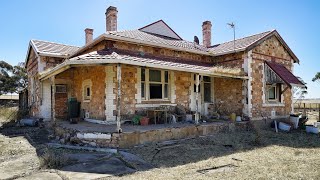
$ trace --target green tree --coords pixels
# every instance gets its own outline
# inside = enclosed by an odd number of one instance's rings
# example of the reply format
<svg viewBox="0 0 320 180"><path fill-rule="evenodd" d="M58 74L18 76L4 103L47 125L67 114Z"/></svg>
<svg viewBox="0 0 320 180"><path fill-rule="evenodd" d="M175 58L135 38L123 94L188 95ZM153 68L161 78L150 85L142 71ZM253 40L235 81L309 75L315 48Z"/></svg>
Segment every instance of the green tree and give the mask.
<svg viewBox="0 0 320 180"><path fill-rule="evenodd" d="M312 80L313 82L318 81L320 81L320 72L318 72Z"/></svg>
<svg viewBox="0 0 320 180"><path fill-rule="evenodd" d="M16 93L20 90L21 90L27 86L27 77L25 68L23 63L20 63L20 64L16 66L12 66L6 62L4 61L0 61L0 95L8 93Z"/></svg>

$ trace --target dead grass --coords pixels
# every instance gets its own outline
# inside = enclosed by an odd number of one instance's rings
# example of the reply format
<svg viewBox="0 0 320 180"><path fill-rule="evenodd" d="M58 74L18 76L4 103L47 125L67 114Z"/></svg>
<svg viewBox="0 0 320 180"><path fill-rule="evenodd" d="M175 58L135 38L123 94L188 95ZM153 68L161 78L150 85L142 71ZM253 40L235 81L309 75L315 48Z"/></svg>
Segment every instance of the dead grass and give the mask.
<svg viewBox="0 0 320 180"><path fill-rule="evenodd" d="M65 154L58 151L56 151L52 149L45 149L43 154L40 157L40 167L45 168L50 168L54 169L62 167L68 164L69 162L69 160Z"/></svg>
<svg viewBox="0 0 320 180"><path fill-rule="evenodd" d="M3 124L14 121L17 119L18 112L18 108L16 107L0 107L0 127L2 123Z"/></svg>
<svg viewBox="0 0 320 180"><path fill-rule="evenodd" d="M154 156L158 145L154 143L144 147L137 147L129 150L157 167L149 171L139 172L121 177L123 179L320 179L320 145L319 136L315 135L307 134L305 132L299 131L288 133L276 133L271 130L259 129L259 145L256 144L257 132L252 131L248 132L222 133L212 136L180 141L179 146L163 149Z"/></svg>

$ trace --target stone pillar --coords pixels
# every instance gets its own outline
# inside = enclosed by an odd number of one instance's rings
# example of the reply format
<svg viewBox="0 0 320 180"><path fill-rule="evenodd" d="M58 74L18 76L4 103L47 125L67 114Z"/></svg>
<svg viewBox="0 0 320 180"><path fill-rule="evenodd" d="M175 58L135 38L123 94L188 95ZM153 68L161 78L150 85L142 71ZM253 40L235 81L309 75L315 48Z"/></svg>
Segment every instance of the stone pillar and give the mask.
<svg viewBox="0 0 320 180"><path fill-rule="evenodd" d="M87 44L93 41L93 29L87 28L83 31L85 31L85 44Z"/></svg>
<svg viewBox="0 0 320 180"><path fill-rule="evenodd" d="M210 21L204 21L202 25L203 41L203 46L208 47L212 46L211 45L211 29L212 25Z"/></svg>
<svg viewBox="0 0 320 180"><path fill-rule="evenodd" d="M107 8L105 15L106 15L106 31L117 31L117 14L118 12L116 7L110 6L111 7Z"/></svg>

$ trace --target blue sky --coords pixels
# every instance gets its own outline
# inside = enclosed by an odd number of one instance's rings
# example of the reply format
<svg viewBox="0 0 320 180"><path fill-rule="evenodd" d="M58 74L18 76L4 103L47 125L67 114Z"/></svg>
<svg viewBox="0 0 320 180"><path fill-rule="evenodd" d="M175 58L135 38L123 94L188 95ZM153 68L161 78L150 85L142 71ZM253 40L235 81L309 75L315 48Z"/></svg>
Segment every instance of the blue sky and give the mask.
<svg viewBox="0 0 320 180"><path fill-rule="evenodd" d="M277 29L281 35L300 60L300 65L295 65L295 74L301 77L308 84L309 98L320 98L320 83L315 83L310 80L320 69L319 50L320 34L320 1L300 1L286 0L278 1L274 0L264 1L243 0L239 1L218 1L210 0L206 1L168 0L157 1L145 0L114 0L110 1L102 0L89 1L85 0L56 0L52 1L34 0L1 0L0 5L0 20L1 24L0 33L0 60L4 60L12 64L16 64L25 60L29 39L39 39L80 46L84 45L84 28L89 27L94 29L94 38L105 32L105 9L111 5L118 7L118 30L136 29L153 22L162 19L178 33L182 38L192 41L195 34L201 39L201 25L204 20L211 20L213 25L212 30L213 44L219 43L233 39L233 32L225 23L232 22L236 23L236 34L237 38L273 29Z"/></svg>

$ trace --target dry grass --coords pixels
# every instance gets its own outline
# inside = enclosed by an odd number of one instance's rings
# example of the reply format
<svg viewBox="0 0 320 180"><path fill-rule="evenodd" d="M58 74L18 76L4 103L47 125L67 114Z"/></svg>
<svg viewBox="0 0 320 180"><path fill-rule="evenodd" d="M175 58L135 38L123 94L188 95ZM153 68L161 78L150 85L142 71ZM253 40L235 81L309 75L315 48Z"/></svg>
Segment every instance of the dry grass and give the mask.
<svg viewBox="0 0 320 180"><path fill-rule="evenodd" d="M0 107L0 128L1 126L1 125L9 122L15 121L17 118L18 112L18 108L16 107Z"/></svg>
<svg viewBox="0 0 320 180"><path fill-rule="evenodd" d="M213 73L220 74L224 74L237 76L241 76L245 75L243 70L240 68L227 67L221 66L214 66L216 67L212 67L211 70Z"/></svg>
<svg viewBox="0 0 320 180"><path fill-rule="evenodd" d="M319 136L309 134L299 131L288 133L276 133L271 130L257 130L259 134L259 144L256 144L257 132L253 131L249 132L222 133L209 137L201 137L179 142L179 146L175 146L161 150L155 156L157 144L153 144L143 147L138 147L130 150L158 168L143 172L139 172L121 177L123 179L320 179L320 145Z"/></svg>
<svg viewBox="0 0 320 180"><path fill-rule="evenodd" d="M45 149L43 153L40 157L40 167L44 168L48 168L55 169L60 168L67 165L71 163L71 161L66 154L62 151L57 150L53 149Z"/></svg>

